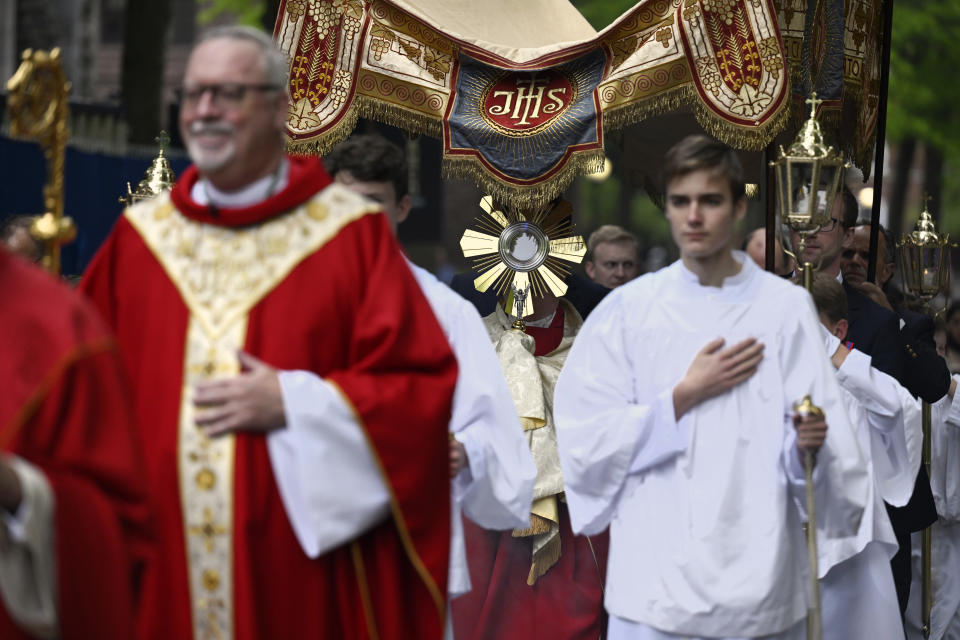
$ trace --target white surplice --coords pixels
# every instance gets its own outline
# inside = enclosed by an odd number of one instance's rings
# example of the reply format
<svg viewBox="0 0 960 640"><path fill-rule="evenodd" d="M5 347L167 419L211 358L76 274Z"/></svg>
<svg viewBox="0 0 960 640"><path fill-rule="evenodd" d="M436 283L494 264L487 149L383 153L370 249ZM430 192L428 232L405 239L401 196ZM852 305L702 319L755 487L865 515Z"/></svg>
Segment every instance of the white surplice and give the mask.
<svg viewBox="0 0 960 640"><path fill-rule="evenodd" d="M408 261L450 344L458 363L458 377L454 393L450 430L464 446L469 463L452 482L452 515L450 568L448 590L452 598L470 592L470 584L461 516L461 511L478 525L487 529L503 530L529 527L533 486L537 471L498 360L482 320L473 306L427 271Z"/></svg>
<svg viewBox="0 0 960 640"><path fill-rule="evenodd" d="M931 558L932 580L931 640L960 640L960 527L960 392L952 398L946 396L931 406L931 463L930 480L939 519L932 527L932 553ZM911 640L921 640L921 532L912 535L912 583L906 617L907 636ZM919 422L920 402L915 400L915 420ZM960 375L954 375L953 379L960 382Z"/></svg>
<svg viewBox="0 0 960 640"><path fill-rule="evenodd" d="M610 638L653 639L694 636L707 638L802 637L808 599L808 564L801 526L804 499L803 476L792 418L793 404L807 394L825 411L829 430L815 470L819 535L843 541L856 535L872 482L841 398L836 376L824 351L811 298L803 289L759 269L740 252L733 252L742 269L719 287L706 287L680 262L615 289L591 314L574 345L557 387L557 432L573 531L590 534L611 527L605 606L611 615ZM766 345L758 373L729 392L705 401L675 421L672 391L702 347L718 336L729 346L751 336Z"/></svg>
<svg viewBox="0 0 960 640"><path fill-rule="evenodd" d="M824 640L902 640L903 634L895 586L889 562L899 547L883 501L902 507L909 499L912 489L902 409L897 380L871 367L871 357L853 349L836 373L851 422L855 427L862 451L874 482L871 488L872 499L864 511L857 536L839 545L829 538L821 540L819 544L823 633ZM828 336L826 354L832 354L840 343L834 336Z"/></svg>

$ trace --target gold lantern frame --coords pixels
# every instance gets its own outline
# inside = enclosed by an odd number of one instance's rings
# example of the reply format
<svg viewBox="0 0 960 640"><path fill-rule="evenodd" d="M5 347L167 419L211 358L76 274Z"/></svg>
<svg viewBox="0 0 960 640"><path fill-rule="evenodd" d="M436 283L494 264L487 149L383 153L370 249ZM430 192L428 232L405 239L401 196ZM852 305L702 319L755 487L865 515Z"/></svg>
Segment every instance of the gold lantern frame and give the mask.
<svg viewBox="0 0 960 640"><path fill-rule="evenodd" d="M927 311L931 300L948 290L950 274L950 250L954 245L950 242L948 233L938 234L929 208L926 203L912 232L903 236L897 247L900 272L905 292L920 300Z"/></svg>
<svg viewBox="0 0 960 640"><path fill-rule="evenodd" d="M777 199L782 218L801 238L795 254L787 253L795 259L803 277L803 285L809 290L812 286L813 271L820 266L802 261L801 257L805 249L807 240L831 222L844 171L849 165L834 147L826 144L820 124L816 117L817 106L822 103L814 91L806 102L811 108L809 117L798 133L793 143L785 150L780 146L778 159L770 163L775 173Z"/></svg>

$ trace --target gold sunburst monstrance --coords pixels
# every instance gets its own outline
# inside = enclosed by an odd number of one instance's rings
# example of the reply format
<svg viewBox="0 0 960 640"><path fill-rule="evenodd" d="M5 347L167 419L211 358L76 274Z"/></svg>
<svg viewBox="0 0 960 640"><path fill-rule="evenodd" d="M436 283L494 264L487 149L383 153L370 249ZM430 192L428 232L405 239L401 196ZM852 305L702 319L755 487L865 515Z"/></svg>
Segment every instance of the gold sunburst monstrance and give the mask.
<svg viewBox="0 0 960 640"><path fill-rule="evenodd" d="M567 201L556 201L532 212L525 213L506 207L502 210L497 208L490 195L481 198L480 205L483 212L477 216L472 227L465 231L460 243L463 254L473 262L473 267L480 275L473 281L477 290L484 292L492 288L499 295L508 294L505 309L508 314L522 318L533 313L532 297L545 297L548 292L558 297L566 294L567 286L564 280L573 265L581 262L587 250L582 236L576 235L572 219L572 207ZM515 298L522 301L522 309L513 310Z"/></svg>

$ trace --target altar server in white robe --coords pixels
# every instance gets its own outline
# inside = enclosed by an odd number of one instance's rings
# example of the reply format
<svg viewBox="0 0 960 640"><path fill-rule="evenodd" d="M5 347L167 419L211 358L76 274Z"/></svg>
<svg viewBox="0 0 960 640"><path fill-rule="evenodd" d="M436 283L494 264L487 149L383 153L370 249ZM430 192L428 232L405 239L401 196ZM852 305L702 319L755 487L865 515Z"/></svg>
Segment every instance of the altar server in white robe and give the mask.
<svg viewBox="0 0 960 640"><path fill-rule="evenodd" d="M450 344L458 363L458 378L454 392L451 422L451 456L452 498L451 549L448 592L451 599L471 591L460 510L483 528L499 530L529 527L531 502L537 470L498 359L481 318L473 306L430 273L408 260L408 264L433 310ZM404 152L384 138L374 135L356 135L338 146L325 159L326 166L335 181L377 202L382 208L393 231L408 217L412 201L407 191L408 178ZM453 637L448 614L447 637Z"/></svg>
<svg viewBox="0 0 960 640"><path fill-rule="evenodd" d="M930 640L960 640L960 543L960 395L956 391L960 375L954 374L952 378L948 394L931 406L931 465L930 480L939 519L932 527L932 602ZM923 636L921 630L921 532L913 533L913 580L906 616L907 637L911 640L921 640ZM911 398L912 402L911 418L918 426L920 421L920 403Z"/></svg>
<svg viewBox="0 0 960 640"><path fill-rule="evenodd" d="M742 169L733 150L704 136L692 136L680 142L667 155L664 171L667 218L682 257L678 262L614 290L586 320L557 386L557 433L573 531L590 534L611 527L605 606L610 614L608 640L732 638L803 639L808 605L808 564L802 528L804 487L803 448L817 450L815 477L818 531L835 539L853 538L869 496L870 479L823 344L811 298L803 289L759 269L743 253L732 251L736 226L746 209ZM826 421L794 416L793 404L808 394L825 411Z"/></svg>
<svg viewBox="0 0 960 640"><path fill-rule="evenodd" d="M846 294L838 280L826 274L816 274L812 293L822 326L825 350L835 368L843 399L873 480L871 487L872 500L865 509L856 537L842 541L826 538L819 545L819 564L823 612L823 636L825 640L898 640L904 637L890 561L897 551L898 543L884 504L903 507L910 499L916 470L910 473L901 393L907 393L894 378L872 367L870 356L842 344L848 327Z"/></svg>

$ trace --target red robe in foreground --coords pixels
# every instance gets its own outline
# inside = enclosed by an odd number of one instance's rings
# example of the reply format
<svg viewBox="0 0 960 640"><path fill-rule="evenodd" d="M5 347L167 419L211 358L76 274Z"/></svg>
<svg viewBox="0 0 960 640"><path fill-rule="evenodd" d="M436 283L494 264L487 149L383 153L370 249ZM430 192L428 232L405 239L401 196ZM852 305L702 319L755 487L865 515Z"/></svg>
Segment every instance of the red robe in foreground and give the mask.
<svg viewBox="0 0 960 640"><path fill-rule="evenodd" d="M140 455L113 341L89 305L74 292L45 273L0 249L0 402L0 451L18 456L43 472L53 491L54 511L55 597L60 638L126 640L133 636L134 576L149 548L145 543L145 488L138 476ZM0 601L0 639L13 640L31 637L15 624Z"/></svg>
<svg viewBox="0 0 960 640"><path fill-rule="evenodd" d="M514 532L485 530L464 517L464 534L472 590L451 602L454 640L497 640L504 638L530 640L596 640L605 636L607 621L603 598L609 538L607 532L594 536L573 536L566 504L561 499L558 503L560 557L548 562L549 568L530 586L532 536L516 537ZM565 305L561 305L549 327L527 327L525 332L535 339L535 356L557 355L565 334ZM566 307L568 313L576 314L571 307ZM562 349L569 350L569 344L564 344Z"/></svg>
<svg viewBox="0 0 960 640"><path fill-rule="evenodd" d="M405 263L384 218L365 200L330 182L318 159L290 158L289 186L264 202L246 209L216 210L196 204L189 195L199 176L191 167L170 193L128 209L94 260L82 284L115 331L133 384L136 410L147 453L146 473L155 507L161 562L147 572L139 630L145 638L307 638L441 638L449 546L448 420L457 367L442 332ZM199 380L237 374L236 349L241 348L280 370L310 370L337 386L357 415L391 494L392 517L350 542L311 560L298 545L271 469L265 435L249 432L209 440L194 426L190 393Z"/></svg>

